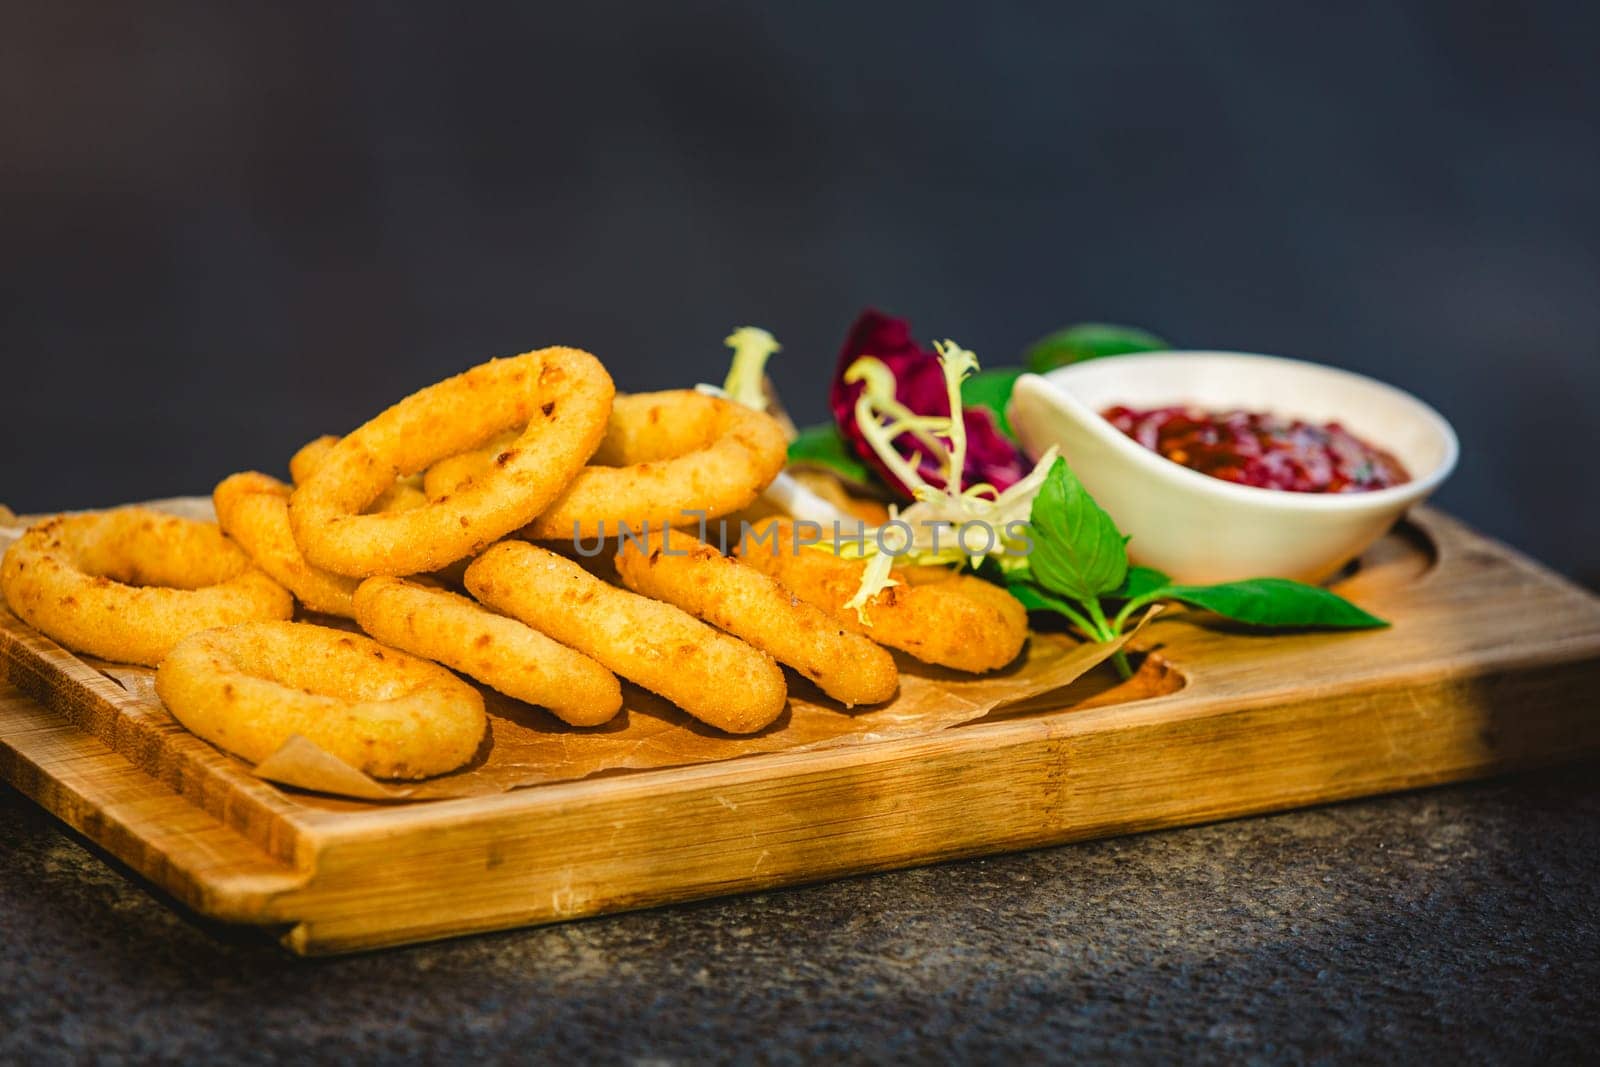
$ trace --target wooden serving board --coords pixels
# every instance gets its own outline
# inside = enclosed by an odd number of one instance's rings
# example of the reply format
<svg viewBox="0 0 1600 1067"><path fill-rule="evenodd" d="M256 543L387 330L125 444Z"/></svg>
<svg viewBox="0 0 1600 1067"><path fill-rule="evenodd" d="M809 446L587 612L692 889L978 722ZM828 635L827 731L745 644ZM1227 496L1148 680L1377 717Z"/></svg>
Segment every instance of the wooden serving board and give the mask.
<svg viewBox="0 0 1600 1067"><path fill-rule="evenodd" d="M1600 754L1600 600L1436 511L1421 510L1368 554L1340 590L1394 623L1387 631L1254 636L1187 612L1157 620L1141 637L1149 654L1135 679L1118 685L1108 676L961 727L844 748L772 753L555 783L471 798L386 804L330 798L272 786L175 724L132 713L125 689L0 610L0 775L197 912L218 920L268 927L297 953L330 953L535 923L1281 809L1497 773Z"/></svg>

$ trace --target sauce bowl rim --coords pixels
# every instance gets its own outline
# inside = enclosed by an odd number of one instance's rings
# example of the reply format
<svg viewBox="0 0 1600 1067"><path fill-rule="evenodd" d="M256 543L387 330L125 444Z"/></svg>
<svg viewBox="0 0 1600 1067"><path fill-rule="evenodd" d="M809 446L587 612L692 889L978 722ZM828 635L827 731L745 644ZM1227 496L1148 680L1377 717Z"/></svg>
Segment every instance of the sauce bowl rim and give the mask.
<svg viewBox="0 0 1600 1067"><path fill-rule="evenodd" d="M1307 360L1265 354L1220 350L1164 350L1112 356L1056 368L1043 374L1025 373L1017 379L1015 390L1040 393L1066 410L1091 434L1156 477L1176 481L1179 485L1254 506L1319 511L1371 510L1404 505L1432 493L1453 471L1459 458L1459 442L1452 425L1436 409L1408 391L1365 374ZM1358 385L1395 395L1412 409L1419 422L1428 427L1442 444L1442 456L1431 470L1395 487L1345 493L1300 492L1229 482L1192 469L1151 451L1122 432L1076 395L1064 381L1093 368L1094 374L1111 373L1113 364L1135 374L1155 363L1180 358L1186 361L1208 358L1251 361L1302 368L1347 379ZM1371 442L1379 447L1386 447L1382 441Z"/></svg>

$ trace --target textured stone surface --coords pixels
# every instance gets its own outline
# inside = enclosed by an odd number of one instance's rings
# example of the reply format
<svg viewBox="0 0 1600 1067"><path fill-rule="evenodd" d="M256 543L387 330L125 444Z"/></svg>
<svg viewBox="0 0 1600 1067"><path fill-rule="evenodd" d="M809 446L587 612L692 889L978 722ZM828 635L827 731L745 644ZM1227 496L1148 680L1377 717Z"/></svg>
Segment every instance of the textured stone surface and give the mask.
<svg viewBox="0 0 1600 1067"><path fill-rule="evenodd" d="M1592 767L1157 834L335 960L299 961L250 936L198 925L12 791L0 788L0 1060L65 1061L92 1057L497 1059L534 1054L658 1062L753 1058L783 1062L826 1056L997 1059L1021 1052L1236 1062L1434 1056L1473 1061L1576 1061L1600 1046L1600 777Z"/></svg>

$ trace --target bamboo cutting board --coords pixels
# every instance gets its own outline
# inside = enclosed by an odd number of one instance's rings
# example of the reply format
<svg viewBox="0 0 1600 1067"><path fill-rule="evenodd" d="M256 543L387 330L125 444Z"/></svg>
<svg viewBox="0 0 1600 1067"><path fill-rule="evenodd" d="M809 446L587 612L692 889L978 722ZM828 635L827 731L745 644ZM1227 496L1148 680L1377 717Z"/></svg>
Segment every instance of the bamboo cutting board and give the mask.
<svg viewBox="0 0 1600 1067"><path fill-rule="evenodd" d="M1159 619L1140 638L1149 654L1135 678L1118 686L1108 674L967 725L851 747L763 754L547 784L491 795L423 802L373 804L274 787L167 719L136 710L118 684L0 610L0 775L200 914L270 929L297 953L330 953L528 924L1255 813L1455 780L1600 754L1600 600L1439 513L1423 509L1372 550L1339 590L1394 622L1388 631L1254 636L1187 612Z"/></svg>

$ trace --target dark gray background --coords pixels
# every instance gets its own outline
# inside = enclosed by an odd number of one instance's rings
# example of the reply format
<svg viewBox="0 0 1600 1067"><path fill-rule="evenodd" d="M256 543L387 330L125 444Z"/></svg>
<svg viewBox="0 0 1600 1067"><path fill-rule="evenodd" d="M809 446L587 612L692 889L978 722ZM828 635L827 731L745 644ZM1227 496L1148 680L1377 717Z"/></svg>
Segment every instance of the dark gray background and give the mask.
<svg viewBox="0 0 1600 1067"><path fill-rule="evenodd" d="M775 376L802 417L821 417L824 376L851 316L869 302L912 317L922 335L955 336L998 366L1040 333L1081 318L1132 321L1187 345L1286 353L1371 372L1424 395L1455 422L1465 445L1462 467L1438 501L1574 574L1600 578L1600 481L1593 469L1600 387L1600 68L1594 63L1600 8L1586 3L1354 3L1326 16L1276 2L1206 5L1173 2L1117 5L452 5L396 16L381 5L250 12L243 6L6 4L0 35L0 340L0 500L27 511L206 490L236 468L277 470L307 437L346 429L410 389L487 357L561 341L592 348L631 390L717 377L729 326L762 323L786 342Z"/></svg>

